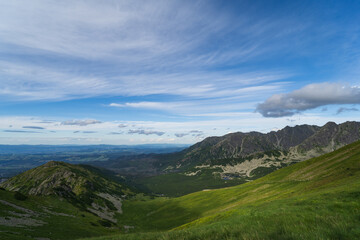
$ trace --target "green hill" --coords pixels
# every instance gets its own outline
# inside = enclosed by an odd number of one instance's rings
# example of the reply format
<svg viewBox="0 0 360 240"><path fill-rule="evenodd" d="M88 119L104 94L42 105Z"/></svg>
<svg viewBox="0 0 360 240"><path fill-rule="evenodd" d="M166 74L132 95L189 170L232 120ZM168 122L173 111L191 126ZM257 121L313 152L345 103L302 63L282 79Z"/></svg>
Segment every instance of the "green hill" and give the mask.
<svg viewBox="0 0 360 240"><path fill-rule="evenodd" d="M118 220L125 225L133 226L133 233L96 239L241 239L360 239L360 142L356 142L331 153L286 167L257 180L234 187L216 190L207 190L172 199L157 199L150 201L125 201L123 206L124 212Z"/></svg>
<svg viewBox="0 0 360 240"><path fill-rule="evenodd" d="M129 187L116 181L99 169L84 165L73 165L61 162L49 162L41 166L30 170L16 176L1 184L0 197L0 239L30 239L39 238L62 239L71 239L89 236L104 235L124 231L124 227L117 220L118 216L122 214L122 200L136 195Z"/></svg>
<svg viewBox="0 0 360 240"><path fill-rule="evenodd" d="M7 190L12 191L16 191L26 195L47 196L57 196L65 199L77 206L92 212L97 215L109 221L116 222L116 220L113 216L116 211L121 213L121 199L134 194L129 188L121 184L110 179L106 176L102 174L100 170L90 166L82 165L74 165L62 162L57 162L51 161L39 167L29 170L10 179L0 185Z"/></svg>

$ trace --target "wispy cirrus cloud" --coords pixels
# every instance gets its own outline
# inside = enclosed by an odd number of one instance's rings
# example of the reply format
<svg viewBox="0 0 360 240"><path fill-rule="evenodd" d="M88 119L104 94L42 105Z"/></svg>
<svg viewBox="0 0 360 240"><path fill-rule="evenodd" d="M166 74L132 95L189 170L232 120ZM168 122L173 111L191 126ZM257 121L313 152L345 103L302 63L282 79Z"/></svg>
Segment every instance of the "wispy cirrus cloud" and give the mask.
<svg viewBox="0 0 360 240"><path fill-rule="evenodd" d="M217 6L200 1L185 3L181 1L142 1L135 3L127 1L100 3L95 1L81 2L66 1L63 5L55 1L30 3L18 0L0 3L0 43L9 47L0 50L6 55L18 51L28 56L42 56L39 61L28 61L24 58L0 61L0 71L3 81L0 80L0 95L20 100L57 100L86 98L96 96L142 96L154 94L171 94L188 97L221 97L239 94L244 87L274 81L281 81L288 77L288 71L265 70L257 72L247 71L203 71L202 67L217 64L229 64L230 60L246 61L256 56L266 56L262 54L267 48L260 47L269 39L269 33L275 28L284 33L290 34L283 27L289 23L278 21L269 23L263 19L249 21L247 10L242 10L244 15L233 15L226 11L219 12ZM58 60L59 65L51 64L48 58ZM235 33L240 39L235 43L231 40ZM204 43L208 43L208 48L204 49ZM225 42L219 45L217 40ZM293 32L296 27L291 25Z"/></svg>
<svg viewBox="0 0 360 240"><path fill-rule="evenodd" d="M360 88L355 86L353 87L348 86L338 83L318 83L314 84L309 84L302 88L289 93L273 95L264 102L258 105L256 110L265 117L276 117L291 116L299 112L327 105L342 104L360 104Z"/></svg>

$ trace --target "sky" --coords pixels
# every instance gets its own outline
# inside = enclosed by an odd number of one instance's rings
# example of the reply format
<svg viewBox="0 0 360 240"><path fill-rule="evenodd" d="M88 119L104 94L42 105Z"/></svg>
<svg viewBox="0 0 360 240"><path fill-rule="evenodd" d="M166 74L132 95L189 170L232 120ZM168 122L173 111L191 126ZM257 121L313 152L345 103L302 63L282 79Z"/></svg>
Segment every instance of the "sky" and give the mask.
<svg viewBox="0 0 360 240"><path fill-rule="evenodd" d="M322 125L329 121L340 123L347 121L360 121L360 1L305 0L291 1L254 0L250 1L140 0L133 1L113 0L102 1L0 0L0 144L146 144L159 143L192 144L211 136L219 136L233 132L259 131L264 133L285 127L303 124Z"/></svg>

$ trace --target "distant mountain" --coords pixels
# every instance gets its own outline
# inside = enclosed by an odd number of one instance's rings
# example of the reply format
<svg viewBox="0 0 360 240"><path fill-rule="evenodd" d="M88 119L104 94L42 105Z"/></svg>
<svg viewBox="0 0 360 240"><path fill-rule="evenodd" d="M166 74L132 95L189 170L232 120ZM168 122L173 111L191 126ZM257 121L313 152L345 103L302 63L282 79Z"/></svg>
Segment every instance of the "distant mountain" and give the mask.
<svg viewBox="0 0 360 240"><path fill-rule="evenodd" d="M240 132L228 134L221 137L210 137L198 143L183 151L183 156L177 161L177 165L181 164L183 166L196 164L211 165L241 162L250 158L256 158L264 154L271 158L274 155L284 155L287 160L302 160L306 158L317 156L337 149L360 139L360 122L346 122L339 125L333 122L329 122L322 127L311 125L299 125L292 127L288 126L278 131L273 131L266 134L255 132L244 133ZM221 160L230 160L229 162Z"/></svg>
<svg viewBox="0 0 360 240"><path fill-rule="evenodd" d="M98 169L90 166L82 165L74 165L62 162L51 161L43 165L20 174L0 184L0 186L9 191L16 191L26 195L47 196L56 196L67 200L76 206L82 209L89 211L102 218L116 223L114 216L117 212L122 214L121 203L122 199L135 194L130 188L113 180L106 176Z"/></svg>
<svg viewBox="0 0 360 240"><path fill-rule="evenodd" d="M322 127L311 125L299 125L292 127L288 126L280 130L267 133L253 132L244 133L240 132L232 133L219 137L209 137L180 152L167 154L139 155L135 157L130 156L111 161L94 163L95 165L109 168L123 174L136 175L135 180L139 185L152 192L163 193L177 196L206 188L217 188L237 184L256 179L285 166L330 152L360 139L360 122L347 122L340 124L329 122ZM163 188L165 182L168 188ZM192 187L184 187L190 184Z"/></svg>
<svg viewBox="0 0 360 240"><path fill-rule="evenodd" d="M288 151L292 147L297 146L320 130L321 128L317 126L301 125L302 126L286 127L283 129L276 132L274 131L266 134L255 132L244 133L240 132L228 134L222 137L210 137L196 144L184 151L185 155L180 161L186 164L187 162L191 164L195 162L206 164L212 164L214 160L224 159L243 158L254 154L272 151L276 150L281 151Z"/></svg>

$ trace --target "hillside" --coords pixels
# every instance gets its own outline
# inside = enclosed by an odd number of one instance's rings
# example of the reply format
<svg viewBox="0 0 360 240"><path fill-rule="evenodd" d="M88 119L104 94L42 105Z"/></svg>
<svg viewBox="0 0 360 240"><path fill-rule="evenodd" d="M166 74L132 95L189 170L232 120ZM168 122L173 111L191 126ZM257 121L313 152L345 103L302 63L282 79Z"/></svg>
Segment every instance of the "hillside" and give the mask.
<svg viewBox="0 0 360 240"><path fill-rule="evenodd" d="M50 196L63 198L77 207L83 210L89 211L105 220L115 223L117 222L115 215L118 213L122 213L121 204L122 199L135 194L134 192L124 185L114 181L103 175L99 169L84 165L73 165L62 162L56 162L52 161L41 166L30 170L16 176L1 184L0 186L9 191L15 191L25 195L42 196Z"/></svg>
<svg viewBox="0 0 360 240"><path fill-rule="evenodd" d="M240 132L232 133L219 137L210 137L178 153L143 155L104 162L95 163L95 165L105 167L122 174L134 176L133 180L136 185L144 191L172 196L179 196L207 188L218 188L232 186L254 180L283 167L330 152L360 139L360 122L347 122L340 124L329 122L321 127L310 125L301 125L270 132L266 134L255 132L244 133Z"/></svg>
<svg viewBox="0 0 360 240"><path fill-rule="evenodd" d="M114 239L360 239L360 233L360 191L360 140L331 153L283 168L257 180L234 187L216 190L207 190L172 199L157 199L150 201L124 201L124 213L119 221L133 226L136 233L109 237L95 238L101 240Z"/></svg>

